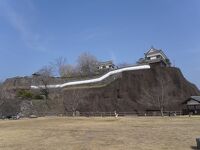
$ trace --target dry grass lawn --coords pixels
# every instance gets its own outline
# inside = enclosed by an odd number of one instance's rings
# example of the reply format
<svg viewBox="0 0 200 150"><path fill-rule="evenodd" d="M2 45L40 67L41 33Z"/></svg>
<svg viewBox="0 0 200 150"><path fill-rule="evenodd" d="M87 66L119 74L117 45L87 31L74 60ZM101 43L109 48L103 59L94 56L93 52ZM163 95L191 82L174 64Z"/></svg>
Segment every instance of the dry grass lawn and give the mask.
<svg viewBox="0 0 200 150"><path fill-rule="evenodd" d="M27 119L19 120L0 120L0 150L186 150L195 149L196 143L195 138L200 136L200 117L163 117L165 118L157 117L127 117L115 119L116 118L84 118L56 117L48 118Z"/></svg>

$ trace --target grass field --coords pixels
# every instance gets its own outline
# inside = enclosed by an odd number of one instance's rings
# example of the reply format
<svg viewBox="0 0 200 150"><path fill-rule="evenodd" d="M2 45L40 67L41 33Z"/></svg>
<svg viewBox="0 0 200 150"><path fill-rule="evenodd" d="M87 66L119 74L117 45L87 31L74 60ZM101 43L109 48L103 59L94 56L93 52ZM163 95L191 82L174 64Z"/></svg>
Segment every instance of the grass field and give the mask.
<svg viewBox="0 0 200 150"><path fill-rule="evenodd" d="M200 136L200 117L163 117L165 118L157 117L136 117L112 118L82 118L52 117L46 118L16 120L0 120L0 150L186 150L195 149L196 143L195 138Z"/></svg>

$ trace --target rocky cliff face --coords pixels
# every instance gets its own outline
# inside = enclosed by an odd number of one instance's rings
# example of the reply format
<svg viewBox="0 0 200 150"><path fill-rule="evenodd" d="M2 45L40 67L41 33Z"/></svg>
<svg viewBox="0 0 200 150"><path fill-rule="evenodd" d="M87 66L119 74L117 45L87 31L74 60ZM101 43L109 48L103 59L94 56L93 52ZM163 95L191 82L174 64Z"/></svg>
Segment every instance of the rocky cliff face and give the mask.
<svg viewBox="0 0 200 150"><path fill-rule="evenodd" d="M22 89L29 89L31 84L34 82L33 78L15 78L7 80L3 85L3 99L11 99L11 101L18 101L12 104L20 108L15 110L18 111L27 110L23 106L28 106L30 113L40 113L44 114L50 112L54 114L59 113L64 113L68 111L72 111L77 110L82 112L97 111L122 111L126 112L133 111L158 110L161 104L165 110L181 110L182 106L182 102L192 95L200 95L200 92L196 86L185 79L181 72L178 68L164 68L158 67L153 69L132 71L123 72L120 77L110 83L106 85L104 84L100 86L90 85L79 86L67 88L50 90L49 100L30 100L23 102L26 100L16 100L16 91L21 88ZM3 105L0 106L0 111L4 109ZM55 81L59 79L54 79L54 82L61 82L61 80Z"/></svg>
<svg viewBox="0 0 200 150"><path fill-rule="evenodd" d="M82 93L87 93L83 98L83 102L81 102L78 109L81 111L115 111L113 110L122 111L141 111L155 109L159 109L159 105L158 98L160 98L160 100L163 95L163 102L161 102L165 110L180 110L182 106L182 102L192 95L199 95L200 93L196 86L187 81L183 76L179 69L175 68L156 68L148 70L142 70L127 72L122 73L122 78L116 80L110 84L104 87L96 88L82 89ZM70 93L70 90L66 90L65 93ZM65 98L69 94L64 94L66 95Z"/></svg>

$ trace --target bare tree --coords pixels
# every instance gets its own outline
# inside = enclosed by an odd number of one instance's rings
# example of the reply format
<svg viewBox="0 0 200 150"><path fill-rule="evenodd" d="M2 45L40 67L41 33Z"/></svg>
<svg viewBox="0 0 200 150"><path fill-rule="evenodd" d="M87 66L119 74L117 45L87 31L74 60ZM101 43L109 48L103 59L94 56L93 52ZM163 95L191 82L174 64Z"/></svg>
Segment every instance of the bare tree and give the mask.
<svg viewBox="0 0 200 150"><path fill-rule="evenodd" d="M72 65L68 64L66 64L64 68L65 73L64 71L64 77L72 77L73 75L77 76L76 68Z"/></svg>
<svg viewBox="0 0 200 150"><path fill-rule="evenodd" d="M72 65L67 63L66 59L62 57L59 57L59 58L54 61L56 61L54 65L56 69L57 71L58 69L58 73L60 77L72 77L74 74L76 77L77 73L77 69L76 67Z"/></svg>
<svg viewBox="0 0 200 150"><path fill-rule="evenodd" d="M78 67L80 71L81 74L84 75L93 75L97 69L97 65L98 63L97 58L89 53L85 52L81 54L78 58Z"/></svg>
<svg viewBox="0 0 200 150"><path fill-rule="evenodd" d="M68 93L66 98L65 94L63 94L63 101L64 107L67 112L72 112L72 115L75 116L75 114L79 105L82 100L80 91L76 89L73 89L67 92L70 92Z"/></svg>
<svg viewBox="0 0 200 150"><path fill-rule="evenodd" d="M62 68L62 74L59 75L62 77L73 77L71 76L78 74L76 72L76 68L73 66L69 64L65 64Z"/></svg>
<svg viewBox="0 0 200 150"><path fill-rule="evenodd" d="M165 108L168 104L169 97L168 93L173 89L170 89L169 85L169 81L164 80L164 79L159 77L157 80L158 81L158 85L146 90L144 89L142 90L143 92L141 99L147 104L148 101L150 103L147 105L151 105L151 106L160 110L161 116L164 116L164 112L163 114Z"/></svg>
<svg viewBox="0 0 200 150"><path fill-rule="evenodd" d="M78 57L77 62L77 66L72 65L67 63L66 59L62 57L60 57L54 61L56 62L54 63L52 63L53 68L56 68L60 77L69 77L81 75L88 76L92 75L97 72L97 66L98 62L96 57L90 54L91 53L84 52Z"/></svg>
<svg viewBox="0 0 200 150"><path fill-rule="evenodd" d="M55 67L57 68L58 72L58 73L61 77L65 76L65 69L66 63L66 59L62 57L60 57L56 59L55 62Z"/></svg>
<svg viewBox="0 0 200 150"><path fill-rule="evenodd" d="M50 84L53 74L53 67L51 66L44 66L44 67L40 69L37 73L38 74L37 79L42 85L41 89L40 89L42 94L44 95L46 99L48 99L49 91L48 85Z"/></svg>
<svg viewBox="0 0 200 150"><path fill-rule="evenodd" d="M54 69L52 65L46 65L48 66L43 66L37 73L40 75L49 77L52 76L53 76L53 71Z"/></svg>

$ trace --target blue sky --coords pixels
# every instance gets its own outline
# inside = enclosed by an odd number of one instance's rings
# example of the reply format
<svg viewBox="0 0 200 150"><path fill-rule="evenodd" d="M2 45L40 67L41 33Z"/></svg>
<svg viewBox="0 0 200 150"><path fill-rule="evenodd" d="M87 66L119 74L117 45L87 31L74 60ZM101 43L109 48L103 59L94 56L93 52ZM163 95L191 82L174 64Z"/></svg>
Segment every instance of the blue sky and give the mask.
<svg viewBox="0 0 200 150"><path fill-rule="evenodd" d="M0 79L3 80L9 77L30 75L45 65L61 56L67 58L69 63L75 63L79 54L85 51L89 52L94 55L102 61L112 59L117 63L134 63L152 46L159 49L163 49L166 54L176 66L180 68L187 79L200 87L200 82L199 78L200 70L200 0L0 0Z"/></svg>

